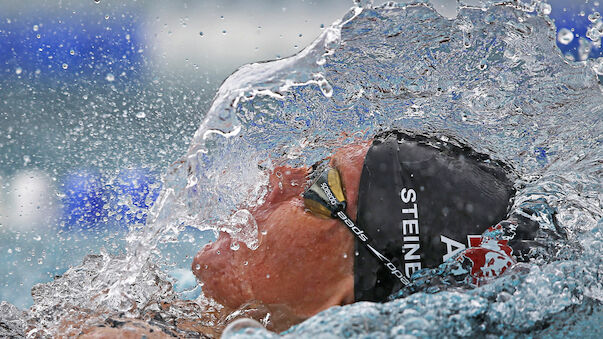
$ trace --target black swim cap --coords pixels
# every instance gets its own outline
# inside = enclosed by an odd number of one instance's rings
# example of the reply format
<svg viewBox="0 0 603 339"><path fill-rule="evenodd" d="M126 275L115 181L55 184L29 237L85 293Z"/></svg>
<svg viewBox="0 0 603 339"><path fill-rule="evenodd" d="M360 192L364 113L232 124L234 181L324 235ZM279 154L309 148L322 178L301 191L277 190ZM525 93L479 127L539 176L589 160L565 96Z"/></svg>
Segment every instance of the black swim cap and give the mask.
<svg viewBox="0 0 603 339"><path fill-rule="evenodd" d="M469 246L469 235L479 235L490 226L503 219L507 213L510 200L514 194L513 184L508 178L503 164L460 144L429 137L394 131L377 135L366 156L361 176L358 196L357 225L373 238L378 250L386 256L408 277L418 269L437 266L450 256ZM385 301L389 295L402 287L400 281L395 279L364 246L360 245L357 239L354 268L356 301Z"/></svg>

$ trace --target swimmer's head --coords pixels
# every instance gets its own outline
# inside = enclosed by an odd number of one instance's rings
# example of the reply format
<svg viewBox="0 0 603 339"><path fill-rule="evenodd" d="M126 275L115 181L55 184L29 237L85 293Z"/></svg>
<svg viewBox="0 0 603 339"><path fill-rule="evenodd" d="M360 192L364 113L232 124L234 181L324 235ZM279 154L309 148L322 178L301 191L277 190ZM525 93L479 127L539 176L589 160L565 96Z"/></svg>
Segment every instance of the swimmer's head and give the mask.
<svg viewBox="0 0 603 339"><path fill-rule="evenodd" d="M275 169L270 177L269 191L262 205L251 210L258 227L259 247L255 250L250 250L245 245L231 246L233 241L227 233L221 233L216 241L205 246L194 258L192 266L193 272L203 284L203 293L225 306L235 309L252 300L256 300L268 305L285 305L297 316L308 317L332 306L354 302L353 252L354 248L354 238L347 228L342 226L341 222L332 218L320 217L306 210L303 195L309 169L282 167ZM330 166L339 169L342 190L339 201L345 201L347 215L355 215L358 184L368 143L348 145L337 151L330 161ZM346 199L340 199L345 194Z"/></svg>

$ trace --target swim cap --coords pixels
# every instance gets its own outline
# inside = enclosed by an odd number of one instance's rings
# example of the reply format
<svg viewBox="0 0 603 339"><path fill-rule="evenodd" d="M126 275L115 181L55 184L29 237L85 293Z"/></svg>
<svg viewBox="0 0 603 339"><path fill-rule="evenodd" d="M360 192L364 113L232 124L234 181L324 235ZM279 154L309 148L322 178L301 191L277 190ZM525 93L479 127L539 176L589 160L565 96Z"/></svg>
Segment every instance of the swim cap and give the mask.
<svg viewBox="0 0 603 339"><path fill-rule="evenodd" d="M507 213L510 200L514 193L513 183L508 179L503 164L460 144L429 137L396 131L389 131L376 136L366 155L360 181L358 197L357 225L373 238L378 251L387 256L409 279L413 272L423 268L436 266L469 246L472 236L478 237L488 228L504 218ZM356 301L385 301L390 294L401 288L402 284L391 275L366 248L356 241L356 253L354 267Z"/></svg>

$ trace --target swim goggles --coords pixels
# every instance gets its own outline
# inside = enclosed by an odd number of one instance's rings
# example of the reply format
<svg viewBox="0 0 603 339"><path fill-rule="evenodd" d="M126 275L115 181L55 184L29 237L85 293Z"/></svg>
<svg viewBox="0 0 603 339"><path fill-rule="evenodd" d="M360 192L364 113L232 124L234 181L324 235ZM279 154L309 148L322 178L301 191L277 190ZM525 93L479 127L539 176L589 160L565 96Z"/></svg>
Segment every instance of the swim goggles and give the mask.
<svg viewBox="0 0 603 339"><path fill-rule="evenodd" d="M303 193L305 207L313 213L328 218L333 218L341 220L362 244L367 247L370 251L388 270L395 277L405 286L410 283L404 274L385 256L375 249L373 242L366 232L360 228L346 215L345 210L347 205L339 172L336 168L327 167L314 181L310 187Z"/></svg>

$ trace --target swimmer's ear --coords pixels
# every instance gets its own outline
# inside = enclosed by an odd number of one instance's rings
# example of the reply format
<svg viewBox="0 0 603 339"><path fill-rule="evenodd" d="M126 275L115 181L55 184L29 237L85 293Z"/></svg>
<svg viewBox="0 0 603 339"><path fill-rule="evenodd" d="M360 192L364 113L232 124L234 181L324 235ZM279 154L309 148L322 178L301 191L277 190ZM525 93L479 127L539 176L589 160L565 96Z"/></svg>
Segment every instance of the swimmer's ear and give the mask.
<svg viewBox="0 0 603 339"><path fill-rule="evenodd" d="M307 190L303 194L305 206L312 212L320 216L336 218L338 212L346 210L346 202L341 181L340 175L337 169L328 167L325 171L321 173Z"/></svg>

